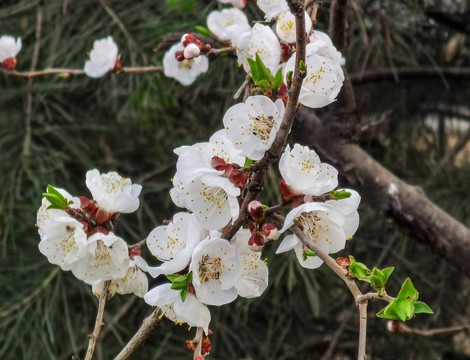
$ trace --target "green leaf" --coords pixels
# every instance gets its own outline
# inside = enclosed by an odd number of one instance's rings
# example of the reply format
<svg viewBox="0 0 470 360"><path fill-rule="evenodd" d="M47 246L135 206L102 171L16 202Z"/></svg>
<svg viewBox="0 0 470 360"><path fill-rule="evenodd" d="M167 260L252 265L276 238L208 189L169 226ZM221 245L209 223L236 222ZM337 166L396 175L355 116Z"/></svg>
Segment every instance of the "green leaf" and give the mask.
<svg viewBox="0 0 470 360"><path fill-rule="evenodd" d="M250 67L251 76L253 80L255 83L258 81L262 80L260 73L258 69L257 63L253 60L251 59L247 59L248 62Z"/></svg>
<svg viewBox="0 0 470 360"><path fill-rule="evenodd" d="M430 314L434 314L434 313L430 307L426 304L423 302L417 301L415 302L414 303L414 310L415 314L423 313Z"/></svg>
<svg viewBox="0 0 470 360"><path fill-rule="evenodd" d="M337 191L332 190L329 194L334 200L339 200L349 198L351 195L351 193L344 190Z"/></svg>
<svg viewBox="0 0 470 360"><path fill-rule="evenodd" d="M369 270L366 265L362 263L358 263L353 256L349 256L349 257L351 264L348 268L349 272L351 272L357 279L369 282L369 279L365 277L371 274L370 268Z"/></svg>
<svg viewBox="0 0 470 360"><path fill-rule="evenodd" d="M368 282L372 285L371 286L378 290L381 290L384 285L383 281L382 280L379 276L373 275L371 275Z"/></svg>
<svg viewBox="0 0 470 360"><path fill-rule="evenodd" d="M270 207L264 204L262 204L262 208L264 209L268 209Z"/></svg>
<svg viewBox="0 0 470 360"><path fill-rule="evenodd" d="M166 275L167 279L171 282L174 282L172 281L181 275L178 274L170 274Z"/></svg>
<svg viewBox="0 0 470 360"><path fill-rule="evenodd" d="M247 157L246 156L245 161L244 167L247 167L253 164L253 160Z"/></svg>
<svg viewBox="0 0 470 360"><path fill-rule="evenodd" d="M271 84L270 82L264 79L262 80L258 80L260 81L255 82L255 86L256 85L263 89L264 93L265 92L269 91Z"/></svg>
<svg viewBox="0 0 470 360"><path fill-rule="evenodd" d="M270 83L273 78L271 72L264 64L258 53L256 53L256 62L260 76L260 80L265 80L269 82Z"/></svg>
<svg viewBox="0 0 470 360"><path fill-rule="evenodd" d="M407 300L394 300L385 308L380 311L377 316L381 318L385 318L395 320L405 321L411 319L414 315L414 304Z"/></svg>
<svg viewBox="0 0 470 360"><path fill-rule="evenodd" d="M304 62L302 61L304 60L300 60L299 65L299 70L302 74L306 72L306 67Z"/></svg>
<svg viewBox="0 0 470 360"><path fill-rule="evenodd" d="M386 284L390 276L393 272L394 271L394 267L387 267L389 268L382 269L383 277L382 279L384 283L384 285Z"/></svg>
<svg viewBox="0 0 470 360"><path fill-rule="evenodd" d="M313 251L309 249L305 249L307 250L303 251L302 258L303 256L303 261L306 261L308 257L313 257L318 255Z"/></svg>
<svg viewBox="0 0 470 360"><path fill-rule="evenodd" d="M419 293L418 293L410 279L411 278L407 278L403 284L399 293L397 297L397 300L406 300L414 302L418 299Z"/></svg>
<svg viewBox="0 0 470 360"><path fill-rule="evenodd" d="M185 288L181 290L180 295L183 302L185 301L187 294L189 290L189 287L185 287Z"/></svg>
<svg viewBox="0 0 470 360"><path fill-rule="evenodd" d="M196 32L204 36L209 37L212 35L210 30L207 28L203 26L196 25L194 28Z"/></svg>
<svg viewBox="0 0 470 360"><path fill-rule="evenodd" d="M286 79L288 84L290 84L292 82L293 72L294 71L288 71L286 75Z"/></svg>
<svg viewBox="0 0 470 360"><path fill-rule="evenodd" d="M274 90L278 90L283 84L283 82L282 69L279 69L274 77L272 81L272 89Z"/></svg>
<svg viewBox="0 0 470 360"><path fill-rule="evenodd" d="M43 197L47 199L51 204L47 209L59 209L61 210L67 208L70 203L72 203L71 201L67 201L63 195L56 189L52 186L48 185L47 189L47 193L42 193Z"/></svg>
<svg viewBox="0 0 470 360"><path fill-rule="evenodd" d="M186 283L174 283L171 285L171 289L177 290L181 290L188 287Z"/></svg>

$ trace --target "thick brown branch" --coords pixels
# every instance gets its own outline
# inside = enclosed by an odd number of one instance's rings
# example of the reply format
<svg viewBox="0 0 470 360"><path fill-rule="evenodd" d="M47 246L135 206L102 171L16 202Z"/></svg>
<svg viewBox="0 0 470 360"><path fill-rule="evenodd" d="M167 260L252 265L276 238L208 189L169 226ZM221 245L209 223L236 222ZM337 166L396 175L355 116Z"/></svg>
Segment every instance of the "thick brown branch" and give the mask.
<svg viewBox="0 0 470 360"><path fill-rule="evenodd" d="M400 80L430 79L435 78L460 79L458 80L470 78L470 68L466 67L451 67L447 68L425 67L404 67L400 68L396 68L395 72L399 79ZM355 84L362 84L381 81L394 81L394 72L390 69L380 69L378 70L370 70L366 71L362 74L354 74L350 75L351 81Z"/></svg>
<svg viewBox="0 0 470 360"><path fill-rule="evenodd" d="M161 317L160 312L157 308L156 310L146 318L144 320L141 326L132 338L116 357L115 360L125 360L130 358L145 342L148 338L159 322Z"/></svg>
<svg viewBox="0 0 470 360"><path fill-rule="evenodd" d="M301 131L293 131L295 140L315 148L322 159L334 165L340 173L344 174L351 185L357 187L359 191L372 207L385 219L394 223L403 231L430 246L433 250L470 278L470 230L449 215L429 200L420 188L409 185L392 174L373 159L356 144L352 144L340 136L337 122L326 121L322 122L307 110L303 110L298 117Z"/></svg>

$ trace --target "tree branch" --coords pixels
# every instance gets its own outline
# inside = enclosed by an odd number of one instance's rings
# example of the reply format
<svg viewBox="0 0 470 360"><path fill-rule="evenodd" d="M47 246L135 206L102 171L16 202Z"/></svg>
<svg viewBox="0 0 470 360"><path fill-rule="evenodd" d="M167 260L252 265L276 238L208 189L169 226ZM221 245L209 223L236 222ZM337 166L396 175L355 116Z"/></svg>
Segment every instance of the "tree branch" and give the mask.
<svg viewBox="0 0 470 360"><path fill-rule="evenodd" d="M128 359L143 345L160 321L161 315L159 309L155 309L147 318L145 318L141 326L131 339L127 344L115 358L114 360L124 360Z"/></svg>
<svg viewBox="0 0 470 360"><path fill-rule="evenodd" d="M392 222L405 232L428 245L451 264L470 278L470 230L449 215L429 200L420 188L409 185L395 176L373 159L356 144L352 144L341 136L340 122L322 121L307 110L302 109L298 117L299 130L294 129L293 133L296 140L315 148L324 161L327 161L337 168L339 172L345 175L349 183L358 188L358 190L375 210L380 215L385 219ZM342 125L348 122L349 118L342 119ZM345 116L353 116L351 113Z"/></svg>
<svg viewBox="0 0 470 360"><path fill-rule="evenodd" d="M6 75L25 78L31 78L40 76L53 75L59 75L66 78L72 75L76 76L85 75L84 70L78 69L49 68L43 70L24 72L19 72L14 70L10 70L0 67L0 72L6 73ZM163 72L163 67L159 66L147 66L145 67L124 67L119 70L119 73L132 73L136 74L147 73L152 73L156 72L161 73Z"/></svg>

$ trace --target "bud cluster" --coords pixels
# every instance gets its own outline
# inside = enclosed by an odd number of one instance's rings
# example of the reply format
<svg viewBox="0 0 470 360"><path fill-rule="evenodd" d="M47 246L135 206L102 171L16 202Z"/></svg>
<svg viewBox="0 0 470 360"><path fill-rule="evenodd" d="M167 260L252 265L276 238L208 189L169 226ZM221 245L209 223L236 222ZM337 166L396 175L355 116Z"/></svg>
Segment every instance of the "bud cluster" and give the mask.
<svg viewBox="0 0 470 360"><path fill-rule="evenodd" d="M249 221L248 225L251 232L251 236L248 243L249 246L252 251L258 252L263 250L266 242L278 240L280 235L278 228L274 224L265 222L266 218L264 211L263 205L258 201L254 200L249 203L247 209L250 216L253 221Z"/></svg>
<svg viewBox="0 0 470 360"><path fill-rule="evenodd" d="M184 49L176 52L175 55L176 60L181 61L185 60L190 60L198 56L202 53L206 53L211 50L211 46L209 44L205 44L193 35L188 33L182 36L181 40L181 44L184 48Z"/></svg>

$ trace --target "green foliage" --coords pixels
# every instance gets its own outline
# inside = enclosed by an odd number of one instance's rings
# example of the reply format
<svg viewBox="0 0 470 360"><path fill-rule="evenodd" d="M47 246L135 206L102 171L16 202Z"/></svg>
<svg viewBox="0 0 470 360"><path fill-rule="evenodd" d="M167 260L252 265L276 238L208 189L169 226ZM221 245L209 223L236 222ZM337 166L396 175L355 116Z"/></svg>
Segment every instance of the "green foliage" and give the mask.
<svg viewBox="0 0 470 360"><path fill-rule="evenodd" d="M58 191L52 186L48 185L47 189L47 193L43 193L42 195L52 204L47 207L47 209L57 209L62 210L66 208L71 204L73 203L73 201L69 201Z"/></svg>
<svg viewBox="0 0 470 360"><path fill-rule="evenodd" d="M337 200L345 199L351 197L351 193L346 191L347 190L341 190L337 191L333 190L329 192L329 196L330 195L332 199Z"/></svg>
<svg viewBox="0 0 470 360"><path fill-rule="evenodd" d="M172 283L171 289L178 290L180 290L180 295L183 302L185 301L192 279L192 272L185 275L181 275L175 274L166 275L167 279Z"/></svg>
<svg viewBox="0 0 470 360"><path fill-rule="evenodd" d="M306 261L308 257L314 257L318 255L313 251L309 249L307 249L303 251L302 255L303 261Z"/></svg>
<svg viewBox="0 0 470 360"><path fill-rule="evenodd" d="M276 73L274 77L271 72L264 64L257 52L256 54L256 60L247 59L250 67L251 76L253 81L256 86L252 91L258 91L267 93L273 90L277 90L281 87L283 83L282 74L282 69L279 69Z"/></svg>
<svg viewBox="0 0 470 360"><path fill-rule="evenodd" d="M376 315L381 318L404 321L408 320L414 317L416 313L422 313L433 314L433 312L425 303L417 301L419 294L410 279L408 277L403 284L399 293L395 300L394 300L385 308Z"/></svg>

